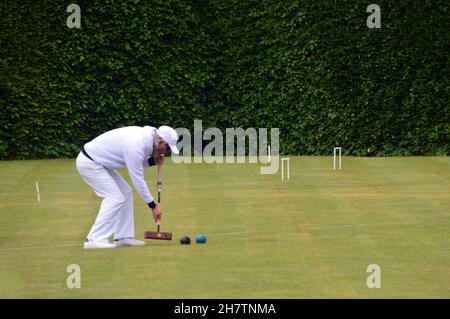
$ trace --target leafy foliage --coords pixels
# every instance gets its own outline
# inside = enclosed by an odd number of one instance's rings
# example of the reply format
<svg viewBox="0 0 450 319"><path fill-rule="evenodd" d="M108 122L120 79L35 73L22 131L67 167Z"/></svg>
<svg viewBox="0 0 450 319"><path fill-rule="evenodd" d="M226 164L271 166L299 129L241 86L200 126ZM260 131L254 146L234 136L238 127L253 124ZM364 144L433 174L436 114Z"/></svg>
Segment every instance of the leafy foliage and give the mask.
<svg viewBox="0 0 450 319"><path fill-rule="evenodd" d="M449 153L449 70L448 47L450 43L448 9L446 1L378 1L382 11L382 29L370 29L366 27L367 4L356 1L199 0L195 1L172 0L132 1L104 0L76 1L81 8L81 29L69 29L66 25L66 1L22 1L0 2L0 111L0 158L41 158L74 156L83 143L108 129L128 125L168 125L192 128L194 119L202 119L205 127L280 127L282 151L289 154L328 154L335 144L343 145L347 154L368 156L405 155L445 155Z"/></svg>

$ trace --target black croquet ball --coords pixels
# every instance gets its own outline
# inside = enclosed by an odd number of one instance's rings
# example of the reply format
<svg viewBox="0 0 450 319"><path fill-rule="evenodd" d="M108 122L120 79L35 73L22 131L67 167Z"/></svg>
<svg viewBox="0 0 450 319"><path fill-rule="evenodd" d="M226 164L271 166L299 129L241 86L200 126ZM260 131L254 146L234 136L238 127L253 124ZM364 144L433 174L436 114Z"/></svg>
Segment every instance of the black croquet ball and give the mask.
<svg viewBox="0 0 450 319"><path fill-rule="evenodd" d="M190 238L187 236L182 236L180 239L180 243L182 244L189 245L191 242Z"/></svg>

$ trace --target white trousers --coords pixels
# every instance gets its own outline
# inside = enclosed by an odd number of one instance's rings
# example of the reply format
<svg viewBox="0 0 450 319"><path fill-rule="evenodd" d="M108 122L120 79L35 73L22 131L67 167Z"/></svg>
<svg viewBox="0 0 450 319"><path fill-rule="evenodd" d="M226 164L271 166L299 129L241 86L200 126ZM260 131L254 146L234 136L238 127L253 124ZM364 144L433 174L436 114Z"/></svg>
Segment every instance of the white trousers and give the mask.
<svg viewBox="0 0 450 319"><path fill-rule="evenodd" d="M115 170L105 168L101 165L94 162L80 152L76 160L76 166L79 173L83 179L94 191L99 197L103 198L97 217L87 237L88 241L99 241L106 240L114 234L114 239L129 238L134 238L134 222L133 199L133 193L132 189L119 173Z"/></svg>

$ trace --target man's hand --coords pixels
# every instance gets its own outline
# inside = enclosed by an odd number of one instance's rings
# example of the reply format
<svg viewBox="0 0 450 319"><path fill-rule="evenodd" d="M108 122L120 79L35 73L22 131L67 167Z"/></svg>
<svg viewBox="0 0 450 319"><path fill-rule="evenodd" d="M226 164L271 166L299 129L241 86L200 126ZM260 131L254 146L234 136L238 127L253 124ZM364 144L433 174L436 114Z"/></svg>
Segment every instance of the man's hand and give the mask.
<svg viewBox="0 0 450 319"><path fill-rule="evenodd" d="M161 221L162 214L160 204L157 204L152 210L152 212L155 223L159 221L160 219Z"/></svg>

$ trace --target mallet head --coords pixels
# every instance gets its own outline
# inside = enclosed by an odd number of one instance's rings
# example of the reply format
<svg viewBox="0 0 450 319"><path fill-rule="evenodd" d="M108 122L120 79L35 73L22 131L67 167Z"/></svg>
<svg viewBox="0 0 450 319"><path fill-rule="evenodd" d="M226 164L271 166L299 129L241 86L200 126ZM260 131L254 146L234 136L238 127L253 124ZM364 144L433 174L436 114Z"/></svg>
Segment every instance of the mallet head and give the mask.
<svg viewBox="0 0 450 319"><path fill-rule="evenodd" d="M170 232L166 232L150 231L146 231L144 235L145 240L146 239L165 240L172 240L172 233Z"/></svg>

